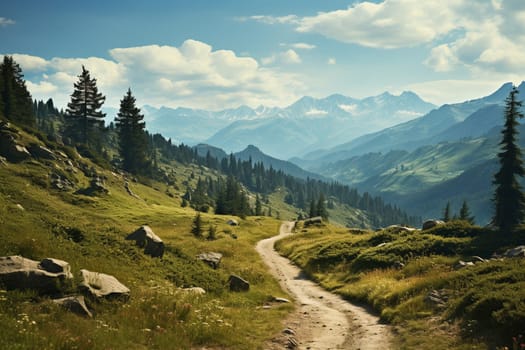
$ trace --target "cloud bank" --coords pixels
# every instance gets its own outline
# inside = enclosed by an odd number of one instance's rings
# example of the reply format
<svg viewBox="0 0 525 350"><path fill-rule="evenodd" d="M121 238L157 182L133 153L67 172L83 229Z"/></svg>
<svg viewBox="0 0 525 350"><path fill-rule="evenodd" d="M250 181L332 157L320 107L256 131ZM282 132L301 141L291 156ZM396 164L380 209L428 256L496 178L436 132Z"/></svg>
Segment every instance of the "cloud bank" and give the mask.
<svg viewBox="0 0 525 350"><path fill-rule="evenodd" d="M98 57L80 58L64 58L56 57L49 60L39 57L20 54L12 54L16 62L20 64L26 77L28 87L34 98L41 99L53 98L58 106L65 106L68 102L82 65L96 78L99 89L107 97L106 106L117 107L127 88L131 87L139 105L145 104L174 107L183 106L207 109L220 109L244 104L252 106L263 105L283 105L302 95L304 89L297 76L262 66L253 57L241 57L231 50L215 50L209 45L203 42L194 40L186 40L180 47L152 45L124 48L116 48L109 51L110 60ZM300 57L291 49L283 53L282 59L291 64L300 62Z"/></svg>

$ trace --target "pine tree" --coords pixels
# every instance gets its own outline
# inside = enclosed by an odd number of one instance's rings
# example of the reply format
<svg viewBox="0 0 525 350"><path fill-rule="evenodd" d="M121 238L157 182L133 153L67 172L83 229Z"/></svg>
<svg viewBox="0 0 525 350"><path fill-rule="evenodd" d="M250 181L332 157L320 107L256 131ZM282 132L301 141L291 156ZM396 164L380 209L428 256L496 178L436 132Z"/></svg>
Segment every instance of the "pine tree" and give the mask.
<svg viewBox="0 0 525 350"><path fill-rule="evenodd" d="M317 212L317 210L316 205L314 200L313 199L310 203L309 217L311 218L316 216Z"/></svg>
<svg viewBox="0 0 525 350"><path fill-rule="evenodd" d="M325 205L325 199L324 194L321 193L317 203L316 212L317 216L321 216L323 219L327 219L328 217L328 212Z"/></svg>
<svg viewBox="0 0 525 350"><path fill-rule="evenodd" d="M443 212L443 216L442 220L445 222L449 222L451 220L450 215L450 202L447 202L446 206Z"/></svg>
<svg viewBox="0 0 525 350"><path fill-rule="evenodd" d="M147 166L147 140L145 132L145 127L144 116L140 113L140 109L135 106L136 99L133 96L129 88L127 92L120 103L120 109L115 119L116 126L119 138L119 152L122 159L122 166L124 170L133 173L145 173Z"/></svg>
<svg viewBox="0 0 525 350"><path fill-rule="evenodd" d="M207 239L210 240L215 240L216 238L216 226L211 224L210 224L208 232L208 236Z"/></svg>
<svg viewBox="0 0 525 350"><path fill-rule="evenodd" d="M262 206L261 201L259 195L260 194L256 194L255 207L255 216L261 216L262 214Z"/></svg>
<svg viewBox="0 0 525 350"><path fill-rule="evenodd" d="M196 216L194 218L192 223L192 227L191 232L194 236L199 238L202 237L202 231L203 233L202 225L202 221L201 217L200 212L197 212Z"/></svg>
<svg viewBox="0 0 525 350"><path fill-rule="evenodd" d="M16 123L29 126L35 126L36 120L33 105L32 97L26 87L21 68L13 59L12 56L4 56L3 61L0 65L0 115Z"/></svg>
<svg viewBox="0 0 525 350"><path fill-rule="evenodd" d="M493 183L496 187L493 199L495 206L495 214L492 222L503 231L512 230L523 222L525 211L525 198L517 177L523 177L525 173L521 156L521 151L518 145L517 139L518 135L518 118L524 118L520 110L522 103L517 98L518 90L514 86L506 100L505 113L505 123L502 132L502 139L500 143L501 150L498 154L500 166L499 171L495 174Z"/></svg>
<svg viewBox="0 0 525 350"><path fill-rule="evenodd" d="M91 79L89 71L82 65L82 72L78 77L78 82L74 83L74 91L71 96L71 100L68 104L66 111L67 124L65 133L77 142L87 144L99 142L99 135L96 131L100 132L104 125L104 120L105 114L99 111L105 100L105 96L98 92L95 78Z"/></svg>
<svg viewBox="0 0 525 350"><path fill-rule="evenodd" d="M470 224L474 224L475 219L474 216L471 215L470 210L466 201L466 199L463 203L459 213L459 220L461 220L468 221Z"/></svg>

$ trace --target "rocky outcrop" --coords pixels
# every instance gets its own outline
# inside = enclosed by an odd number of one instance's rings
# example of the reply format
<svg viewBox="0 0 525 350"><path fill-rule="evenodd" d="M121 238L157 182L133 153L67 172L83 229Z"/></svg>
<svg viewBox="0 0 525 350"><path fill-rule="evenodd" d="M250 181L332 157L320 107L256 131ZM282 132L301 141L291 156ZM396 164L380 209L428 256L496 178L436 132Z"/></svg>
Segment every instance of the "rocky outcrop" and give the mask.
<svg viewBox="0 0 525 350"><path fill-rule="evenodd" d="M52 151L45 147L34 143L33 143L29 145L29 152L35 157L40 159L55 160L57 159L57 157Z"/></svg>
<svg viewBox="0 0 525 350"><path fill-rule="evenodd" d="M18 131L14 128L7 122L3 121L0 121L0 155L4 157L11 162L18 162L22 161L31 157L31 153L24 146L17 143Z"/></svg>
<svg viewBox="0 0 525 350"><path fill-rule="evenodd" d="M53 302L76 314L87 317L91 318L93 316L86 304L83 296L70 296L66 297L57 299L53 299Z"/></svg>
<svg viewBox="0 0 525 350"><path fill-rule="evenodd" d="M238 292L249 291L250 287L250 283L239 276L231 274L228 280L228 282L230 291Z"/></svg>
<svg viewBox="0 0 525 350"><path fill-rule="evenodd" d="M50 177L50 181L52 188L64 191L66 191L70 190L74 188L74 184L68 179L56 173L51 173Z"/></svg>
<svg viewBox="0 0 525 350"><path fill-rule="evenodd" d="M214 269L216 269L219 267L221 260L223 256L221 253L213 252L207 252L197 255L197 259L198 259L204 262Z"/></svg>
<svg viewBox="0 0 525 350"><path fill-rule="evenodd" d="M446 289L443 289L439 290L432 290L426 295L425 300L427 303L439 308L445 308L447 303L449 299L449 291L445 290Z"/></svg>
<svg viewBox="0 0 525 350"><path fill-rule="evenodd" d="M144 225L126 237L126 240L134 240L139 247L144 248L144 253L153 257L162 257L164 252L164 244L161 238L154 233L148 225Z"/></svg>
<svg viewBox="0 0 525 350"><path fill-rule="evenodd" d="M427 230L437 226L445 224L445 222L441 220L437 220L431 219L433 220L428 220L424 222L422 226L422 230Z"/></svg>
<svg viewBox="0 0 525 350"><path fill-rule="evenodd" d="M42 294L48 294L58 292L62 283L67 280L72 278L70 267L68 263L61 260L49 258L45 259L40 262L25 258L21 256L9 256L5 257L0 257L0 284L7 289L11 290L16 289L32 289L37 291Z"/></svg>
<svg viewBox="0 0 525 350"><path fill-rule="evenodd" d="M502 257L509 258L521 257L525 257L525 245L520 245L522 246L517 246L517 247L506 250L502 255Z"/></svg>
<svg viewBox="0 0 525 350"><path fill-rule="evenodd" d="M130 294L130 290L113 276L102 273L88 271L88 270L83 269L80 271L82 280L79 286L79 289L91 296L95 298L122 299L128 299Z"/></svg>
<svg viewBox="0 0 525 350"><path fill-rule="evenodd" d="M312 225L321 224L322 224L322 217L318 216L316 217L309 218L305 220L304 221L304 226L307 227Z"/></svg>

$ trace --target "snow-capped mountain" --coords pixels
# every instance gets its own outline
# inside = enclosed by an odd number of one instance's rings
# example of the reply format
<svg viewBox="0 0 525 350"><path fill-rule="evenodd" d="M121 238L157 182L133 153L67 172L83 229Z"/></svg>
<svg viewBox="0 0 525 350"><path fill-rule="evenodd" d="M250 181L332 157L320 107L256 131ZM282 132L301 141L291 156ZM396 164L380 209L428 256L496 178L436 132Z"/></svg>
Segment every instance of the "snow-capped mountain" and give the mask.
<svg viewBox="0 0 525 350"><path fill-rule="evenodd" d="M147 106L143 107L148 130L161 133L166 137L171 137L173 141L191 144L203 142L223 148L228 152L240 151L250 144L254 144L266 153L281 159L303 154L314 149L331 147L353 139L364 134L380 130L419 117L436 106L422 100L413 92L405 92L398 96L387 93L363 99L357 99L337 94L321 99L305 96L289 106L284 108L260 106L254 109L246 106L220 111L211 111L183 108L172 109L164 107L158 108Z"/></svg>

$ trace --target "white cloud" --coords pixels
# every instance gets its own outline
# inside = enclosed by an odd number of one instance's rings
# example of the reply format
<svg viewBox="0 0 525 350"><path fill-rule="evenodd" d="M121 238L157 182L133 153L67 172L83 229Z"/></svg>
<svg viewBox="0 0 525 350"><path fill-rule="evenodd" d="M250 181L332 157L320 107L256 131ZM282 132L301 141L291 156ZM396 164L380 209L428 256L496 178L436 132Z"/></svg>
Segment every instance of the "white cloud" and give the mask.
<svg viewBox="0 0 525 350"><path fill-rule="evenodd" d="M287 49L289 50L285 51L265 57L261 58L261 63L264 65L270 65L275 63L294 64L298 64L302 62L301 58L297 53L297 52L292 49Z"/></svg>
<svg viewBox="0 0 525 350"><path fill-rule="evenodd" d="M335 65L337 63L335 58L330 58L327 60L327 64L331 65Z"/></svg>
<svg viewBox="0 0 525 350"><path fill-rule="evenodd" d="M49 63L44 59L39 57L23 54L12 54L13 59L20 65L23 71L40 71L45 70Z"/></svg>
<svg viewBox="0 0 525 350"><path fill-rule="evenodd" d="M342 42L358 44L363 46L379 48L394 48L415 46L420 44L429 42L449 32L457 26L458 17L454 12L456 0L432 1L402 0L386 0L380 3L364 2L355 4L347 9L321 13L314 16L300 18L296 28L298 32L317 33Z"/></svg>
<svg viewBox="0 0 525 350"><path fill-rule="evenodd" d="M21 60L26 66L40 69L40 75L30 74L26 75L28 87L34 98L45 99L52 97L56 105L65 107L73 90L73 83L78 80L82 65L90 71L92 77L96 78L99 91L106 96L106 106L118 108L121 99L129 86L133 92L139 105L145 104L175 107L182 106L207 109L221 109L244 104L254 106L261 105L281 105L288 104L304 94L304 84L300 83L298 76L273 69L260 66L256 60L251 57L241 57L231 50L215 50L208 44L194 40L187 40L179 47L154 45L124 48L116 48L109 51L110 60L97 57L81 58L66 58L56 57L49 60L33 56L20 56ZM300 58L292 49L279 55L280 60L296 63Z"/></svg>
<svg viewBox="0 0 525 350"><path fill-rule="evenodd" d="M357 2L345 9L319 13L312 16L300 17L292 15L282 17L258 16L250 18L268 24L289 23L295 26L296 31L303 33L315 33L341 42L379 49L394 49L421 46L430 50L424 63L437 72L447 72L465 68L473 74L487 70L497 73L525 73L525 0L480 0L476 1L462 0L425 1L415 0L384 0L376 3L369 1Z"/></svg>
<svg viewBox="0 0 525 350"><path fill-rule="evenodd" d="M294 43L290 45L292 48L297 49L307 50L311 50L317 47L316 46L316 45L306 43L302 43L301 42L297 43Z"/></svg>
<svg viewBox="0 0 525 350"><path fill-rule="evenodd" d="M0 27L4 27L10 25L12 25L16 23L14 20L8 18L2 17L0 17Z"/></svg>
<svg viewBox="0 0 525 350"><path fill-rule="evenodd" d="M298 16L294 15L280 16L278 16L254 15L255 16L246 17L242 17L238 19L242 21L250 20L254 20L261 23L268 24L288 24L292 23L293 24L298 23Z"/></svg>
<svg viewBox="0 0 525 350"><path fill-rule="evenodd" d="M282 59L284 63L292 64L296 64L301 63L301 59L300 57L294 50L290 49L281 54Z"/></svg>

